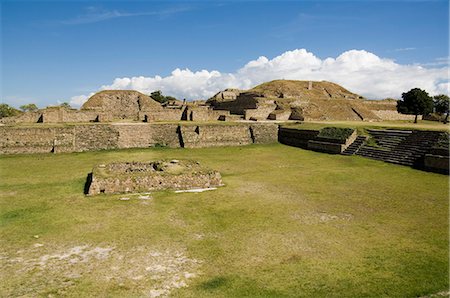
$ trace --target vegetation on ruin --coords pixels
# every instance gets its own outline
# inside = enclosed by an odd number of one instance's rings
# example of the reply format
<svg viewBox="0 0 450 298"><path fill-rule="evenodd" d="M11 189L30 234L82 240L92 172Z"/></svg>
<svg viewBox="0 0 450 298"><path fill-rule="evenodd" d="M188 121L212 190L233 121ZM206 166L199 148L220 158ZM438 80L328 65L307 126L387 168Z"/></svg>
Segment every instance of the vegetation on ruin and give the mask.
<svg viewBox="0 0 450 298"><path fill-rule="evenodd" d="M71 109L72 108L70 104L68 102L64 102L59 105L59 106L64 108Z"/></svg>
<svg viewBox="0 0 450 298"><path fill-rule="evenodd" d="M447 132L443 132L445 133L441 133L439 138L435 146L436 148L440 148L447 149L449 148L449 141L450 143L449 137L449 133Z"/></svg>
<svg viewBox="0 0 450 298"><path fill-rule="evenodd" d="M21 114L22 112L19 110L15 109L15 108L10 106L7 104L0 104L0 118L16 116Z"/></svg>
<svg viewBox="0 0 450 298"><path fill-rule="evenodd" d="M1 246L0 296L66 296L70 297L103 296L113 297L148 296L158 279L171 280L175 273L190 277L185 288L181 283L172 283L171 294L176 297L375 297L416 297L449 290L448 177L358 157L334 156L277 144L239 147L192 149L143 149L89 152L85 153L0 156L0 226L2 238ZM95 164L129 161L147 161L160 159L190 159L221 172L225 186L214 191L176 194L172 192L160 192L139 196L108 195L85 197L83 191L86 176Z"/></svg>
<svg viewBox="0 0 450 298"><path fill-rule="evenodd" d="M150 95L150 97L156 101L161 103L165 103L165 102L173 100L176 101L177 99L175 97L171 96L164 96L160 90L159 90L152 92Z"/></svg>
<svg viewBox="0 0 450 298"><path fill-rule="evenodd" d="M321 129L318 135L318 137L332 139L341 140L345 140L353 134L354 130L355 129L350 128L330 127L326 127L322 129Z"/></svg>
<svg viewBox="0 0 450 298"><path fill-rule="evenodd" d="M37 111L38 109L38 108L35 103L31 103L29 104L21 105L19 108L24 112L28 112Z"/></svg>

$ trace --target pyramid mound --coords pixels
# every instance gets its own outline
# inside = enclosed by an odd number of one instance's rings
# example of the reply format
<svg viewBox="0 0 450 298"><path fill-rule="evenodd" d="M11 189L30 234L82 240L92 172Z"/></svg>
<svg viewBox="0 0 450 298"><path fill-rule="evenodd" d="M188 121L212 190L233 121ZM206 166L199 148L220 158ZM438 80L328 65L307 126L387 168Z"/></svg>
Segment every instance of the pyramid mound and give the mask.
<svg viewBox="0 0 450 298"><path fill-rule="evenodd" d="M134 90L105 90L97 93L92 96L85 102L81 108L81 110L94 110L99 112L108 113L111 118L116 119L137 119L139 112L148 111L161 110L162 108L160 104L149 96Z"/></svg>
<svg viewBox="0 0 450 298"><path fill-rule="evenodd" d="M245 119L300 120L379 120L380 118L367 103L362 96L352 92L337 84L325 81L274 80L274 81L267 82L245 91L241 91L234 89L228 89L218 93L207 101L214 109L221 109L228 110L234 114L244 115ZM396 113L394 104L386 108L391 113Z"/></svg>
<svg viewBox="0 0 450 298"><path fill-rule="evenodd" d="M364 98L361 96L351 92L339 85L331 82L323 81L308 81L286 80L275 80L261 84L247 91L257 94L261 94L261 97L270 98L297 98L320 99L353 99Z"/></svg>

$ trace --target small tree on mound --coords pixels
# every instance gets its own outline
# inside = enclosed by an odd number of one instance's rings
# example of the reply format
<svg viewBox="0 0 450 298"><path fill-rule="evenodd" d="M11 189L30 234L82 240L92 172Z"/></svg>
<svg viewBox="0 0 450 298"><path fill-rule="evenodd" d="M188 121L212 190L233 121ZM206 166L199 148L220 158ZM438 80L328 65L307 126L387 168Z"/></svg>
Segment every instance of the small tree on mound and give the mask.
<svg viewBox="0 0 450 298"><path fill-rule="evenodd" d="M30 112L38 110L38 107L34 104L33 103L29 104L23 105L19 107L22 111L26 112Z"/></svg>
<svg viewBox="0 0 450 298"><path fill-rule="evenodd" d="M397 101L397 112L404 114L415 115L414 123L418 123L417 122L418 115L422 115L430 113L433 109L433 101L426 91L422 90L418 88L414 88L407 92L402 94L402 100Z"/></svg>
<svg viewBox="0 0 450 298"><path fill-rule="evenodd" d="M62 103L58 106L63 107L69 109L71 109L72 108L69 103L65 102Z"/></svg>
<svg viewBox="0 0 450 298"><path fill-rule="evenodd" d="M444 122L445 123L449 122L448 121L449 113L449 104L450 100L449 96L448 96L444 94L440 94L433 97L435 110L437 113L446 114L446 116Z"/></svg>
<svg viewBox="0 0 450 298"><path fill-rule="evenodd" d="M15 116L21 114L22 112L12 107L7 104L0 104L0 118Z"/></svg>
<svg viewBox="0 0 450 298"><path fill-rule="evenodd" d="M170 96L164 96L160 90L158 90L151 93L150 96L152 98L160 103L164 103L170 100L178 100L174 97Z"/></svg>

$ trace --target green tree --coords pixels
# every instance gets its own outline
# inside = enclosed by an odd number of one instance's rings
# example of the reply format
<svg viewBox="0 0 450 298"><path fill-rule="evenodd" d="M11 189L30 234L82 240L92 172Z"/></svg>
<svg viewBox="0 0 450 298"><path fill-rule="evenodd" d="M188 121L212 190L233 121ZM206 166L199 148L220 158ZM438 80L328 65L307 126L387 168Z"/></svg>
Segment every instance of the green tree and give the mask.
<svg viewBox="0 0 450 298"><path fill-rule="evenodd" d="M422 90L418 88L414 88L407 92L402 94L402 100L397 101L397 110L399 113L406 114L415 115L414 123L418 123L417 122L418 115L423 115L432 112L433 108L433 101L426 91Z"/></svg>
<svg viewBox="0 0 450 298"><path fill-rule="evenodd" d="M15 116L21 114L22 112L12 107L7 104L0 104L0 118Z"/></svg>
<svg viewBox="0 0 450 298"><path fill-rule="evenodd" d="M160 103L164 103L170 100L178 100L174 97L170 96L164 96L160 90L158 90L151 93L150 96L152 98Z"/></svg>
<svg viewBox="0 0 450 298"><path fill-rule="evenodd" d="M164 96L160 90L158 90L153 92L150 94L150 98L151 97L156 101L161 102L159 103L163 103L167 101L166 97Z"/></svg>
<svg viewBox="0 0 450 298"><path fill-rule="evenodd" d="M450 100L449 96L444 94L440 94L433 97L434 102L434 106L435 110L437 113L446 114L446 116L444 122L445 123L449 122L448 121L449 115L449 104Z"/></svg>
<svg viewBox="0 0 450 298"><path fill-rule="evenodd" d="M65 107L63 108L71 109L72 108L69 103L65 102L64 102L60 104L60 107Z"/></svg>
<svg viewBox="0 0 450 298"><path fill-rule="evenodd" d="M22 111L26 112L30 112L38 110L38 107L34 104L33 103L29 104L23 105L19 107Z"/></svg>

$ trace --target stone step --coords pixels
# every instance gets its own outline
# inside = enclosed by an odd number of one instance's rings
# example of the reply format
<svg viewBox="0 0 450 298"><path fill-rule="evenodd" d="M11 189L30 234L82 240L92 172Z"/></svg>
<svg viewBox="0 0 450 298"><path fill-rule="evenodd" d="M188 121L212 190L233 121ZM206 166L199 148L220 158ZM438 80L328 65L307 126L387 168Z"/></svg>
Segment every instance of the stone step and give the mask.
<svg viewBox="0 0 450 298"><path fill-rule="evenodd" d="M345 150L341 153L344 155L354 155L361 147L367 139L367 137L365 136L357 136L357 137L353 143Z"/></svg>

